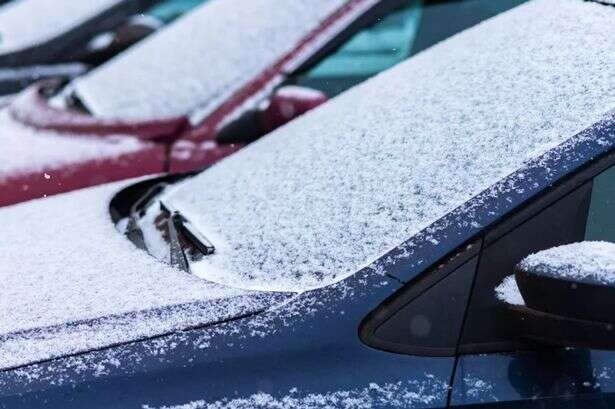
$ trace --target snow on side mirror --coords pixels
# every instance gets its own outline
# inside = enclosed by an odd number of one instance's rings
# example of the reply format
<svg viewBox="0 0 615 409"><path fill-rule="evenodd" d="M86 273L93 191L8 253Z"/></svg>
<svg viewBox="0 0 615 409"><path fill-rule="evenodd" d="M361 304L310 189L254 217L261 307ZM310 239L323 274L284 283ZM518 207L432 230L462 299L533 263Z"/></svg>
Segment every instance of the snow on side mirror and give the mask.
<svg viewBox="0 0 615 409"><path fill-rule="evenodd" d="M245 112L240 116L222 127L217 133L216 140L220 143L248 143L255 140L327 101L328 97L323 92L305 87L293 86L283 86L274 91L270 96L259 104L257 108Z"/></svg>
<svg viewBox="0 0 615 409"><path fill-rule="evenodd" d="M615 322L615 244L606 242L581 242L549 249L529 256L516 266L515 277L526 305L530 308L558 315L592 321Z"/></svg>
<svg viewBox="0 0 615 409"><path fill-rule="evenodd" d="M508 276L496 290L497 297L520 319L521 327L519 331L522 337L549 344L576 347L585 347L605 349L615 349L615 243L605 242L581 242L548 249L528 256L516 266L514 276Z"/></svg>

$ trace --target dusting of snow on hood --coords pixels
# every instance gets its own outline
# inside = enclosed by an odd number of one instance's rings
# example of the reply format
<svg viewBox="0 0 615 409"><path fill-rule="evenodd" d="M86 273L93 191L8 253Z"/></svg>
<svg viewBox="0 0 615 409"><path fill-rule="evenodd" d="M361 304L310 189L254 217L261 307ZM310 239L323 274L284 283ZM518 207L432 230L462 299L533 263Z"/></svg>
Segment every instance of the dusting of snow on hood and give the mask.
<svg viewBox="0 0 615 409"><path fill-rule="evenodd" d="M349 0L295 0L291 1L267 0L213 0L201 6L158 33L80 79L74 84L76 92L94 115L103 117L158 118L189 114L197 108L213 104L220 104L241 87L277 62L281 57L295 48L301 40L317 28L326 18L346 4Z"/></svg>
<svg viewBox="0 0 615 409"><path fill-rule="evenodd" d="M47 42L73 29L86 21L99 15L126 0L89 0L85 1L65 0L21 0L17 1L11 1L0 7L0 55L21 50Z"/></svg>
<svg viewBox="0 0 615 409"><path fill-rule="evenodd" d="M615 243L599 241L585 241L582 242L559 246L538 252L527 257L518 265L521 269L551 276L583 281L588 280L611 285L615 285Z"/></svg>
<svg viewBox="0 0 615 409"><path fill-rule="evenodd" d="M144 338L215 322L264 309L275 299L280 299L283 295L255 294L210 283L170 267L138 249L125 237L117 232L110 218L108 205L112 195L123 185L113 184L1 209L3 247L0 256L0 282L2 286L0 301L0 369Z"/></svg>
<svg viewBox="0 0 615 409"><path fill-rule="evenodd" d="M519 289L514 275L510 275L505 278L500 285L496 287L495 291L497 299L505 303L512 305L516 305L521 306L526 305Z"/></svg>
<svg viewBox="0 0 615 409"><path fill-rule="evenodd" d="M216 253L192 265L193 271L209 280L242 288L298 291L324 286L343 279L358 271L518 169L600 120L615 104L614 52L615 12L597 4L572 0L536 0L496 17L443 42L308 113L193 178L179 184L167 193L166 200L186 215L216 247Z"/></svg>
<svg viewBox="0 0 615 409"><path fill-rule="evenodd" d="M205 400L200 400L174 406L165 406L157 409L251 409L255 408L268 409L327 409L331 408L350 409L395 408L409 408L424 407L444 399L448 390L448 386L446 382L436 379L434 375L427 374L424 381L412 381L380 384L372 383L364 388L334 391L320 394L313 393L309 394L303 393L295 387L282 397L275 397L267 393L260 392L247 397L231 399L230 398L209 402ZM148 405L143 405L142 409L155 409Z"/></svg>
<svg viewBox="0 0 615 409"><path fill-rule="evenodd" d="M17 174L54 170L66 165L108 158L112 158L138 151L152 145L127 136L121 136L105 138L89 137L85 136L81 137L71 136L55 132L39 130L18 124L5 110L0 112L0 182Z"/></svg>

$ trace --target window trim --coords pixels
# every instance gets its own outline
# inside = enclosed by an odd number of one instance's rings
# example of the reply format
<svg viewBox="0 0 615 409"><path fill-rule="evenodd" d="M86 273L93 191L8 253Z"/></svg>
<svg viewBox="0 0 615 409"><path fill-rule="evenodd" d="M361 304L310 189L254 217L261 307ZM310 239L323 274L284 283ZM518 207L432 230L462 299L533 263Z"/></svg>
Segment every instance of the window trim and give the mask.
<svg viewBox="0 0 615 409"><path fill-rule="evenodd" d="M494 347L499 352L512 352L527 348L516 339L489 344L477 344L475 348L462 348L461 344L472 299L475 295L476 285L481 257L484 250L501 238L584 185L592 182L594 178L615 165L615 148L597 156L561 179L491 225L486 227L481 232L410 280L399 290L385 300L380 305L364 318L359 327L358 333L362 342L371 347L390 352L411 355L441 357L494 352ZM392 318L398 311L433 287L475 256L479 256L479 263L474 273L468 298L463 305L455 306L455 308L464 308L465 313L455 348L436 348L399 344L385 341L375 336L375 332L383 323ZM535 345L538 349L545 346Z"/></svg>

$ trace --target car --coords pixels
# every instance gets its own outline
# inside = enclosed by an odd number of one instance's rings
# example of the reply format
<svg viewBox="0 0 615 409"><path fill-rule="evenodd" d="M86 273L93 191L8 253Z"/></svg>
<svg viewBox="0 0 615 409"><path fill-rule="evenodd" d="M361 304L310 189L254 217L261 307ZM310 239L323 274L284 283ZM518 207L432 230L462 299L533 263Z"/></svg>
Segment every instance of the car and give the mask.
<svg viewBox="0 0 615 409"><path fill-rule="evenodd" d="M299 24L295 22L287 27L286 18L260 20L227 36L228 48L218 46L217 26L200 24L204 21L217 20L219 24L242 27L239 23L259 10L270 10L272 5L264 1L251 3L235 14L235 3L220 1L205 4L138 45L95 70L63 87L58 95L53 91L57 86L38 84L24 91L7 109L0 121L3 145L10 147L0 152L0 184L4 193L0 198L0 206L111 181L166 171L177 173L195 170L211 164L265 133L325 101L329 94L334 95L407 57L428 43L433 44L460 30L457 25L433 34L428 28L455 13L466 16L460 26L470 26L512 6L522 0L506 1L495 7L484 1L426 3L390 1L337 1L338 9L327 1L328 6ZM246 39L261 31L264 43L258 46L271 51L252 58L259 48L245 48ZM175 44L186 37L185 32L197 28L204 33L193 44L184 45L179 52ZM270 46L269 29L279 32L289 30L295 37L282 36L277 51ZM274 6L278 13L294 15L303 4L293 2L284 7ZM359 74L355 65L347 64L354 58L360 61L371 58L370 68ZM254 60L251 68L234 61ZM330 16L317 27L313 26L324 16ZM390 55L391 45L401 50ZM222 82L221 71L228 73L228 78ZM306 0L305 5L313 5L316 0ZM371 25L379 16L387 17ZM209 56L201 61L200 54Z"/></svg>
<svg viewBox="0 0 615 409"><path fill-rule="evenodd" d="M580 311L542 310L523 295L542 287L521 277L556 278L546 289L572 292L560 282L581 277L607 277L606 282L576 282L589 297L612 290L615 225L613 210L615 166L615 54L611 52L615 30L615 7L596 2L572 0L531 0L450 38L342 94L202 172L123 181L0 209L4 243L0 258L0 281L4 285L0 305L0 408L380 408L405 407L582 408L614 406L615 340L611 322L598 321L613 301L586 300L596 309ZM572 306L568 300L554 297L548 308ZM599 260L585 267L582 260Z"/></svg>
<svg viewBox="0 0 615 409"><path fill-rule="evenodd" d="M151 7L147 7L150 2L137 2L131 5L126 3L120 7L121 13L115 13L112 19L101 22L99 18L83 22L77 33L68 32L59 34L41 28L39 32L32 31L34 38L20 43L22 49L18 52L5 55L0 54L0 96L10 97L35 82L46 79L57 79L68 81L103 63L200 4L204 0L162 0ZM73 17L78 20L81 16L78 9L54 2L36 1L17 1L9 7L0 8L0 22L17 20L15 15L35 15L39 18L53 20L55 10L62 10L61 17L65 19ZM13 36L23 38L22 27L9 25L9 37ZM58 50L49 50L48 42L56 42ZM93 3L93 14L101 11ZM57 38L46 38L55 34ZM38 27L48 27L41 23Z"/></svg>
<svg viewBox="0 0 615 409"><path fill-rule="evenodd" d="M130 0L94 0L86 2L75 2L68 0L22 0L8 2L0 6L0 25L2 29L0 43L0 67L38 65L61 61L72 52L73 48L80 45L92 36L108 29L113 29L129 16L136 13L152 1Z"/></svg>

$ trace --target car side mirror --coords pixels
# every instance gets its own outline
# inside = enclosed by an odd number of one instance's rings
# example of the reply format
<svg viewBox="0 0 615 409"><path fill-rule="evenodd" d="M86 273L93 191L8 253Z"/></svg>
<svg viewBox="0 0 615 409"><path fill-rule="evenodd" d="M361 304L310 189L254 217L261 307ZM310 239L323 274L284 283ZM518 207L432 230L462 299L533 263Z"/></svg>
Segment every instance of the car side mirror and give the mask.
<svg viewBox="0 0 615 409"><path fill-rule="evenodd" d="M255 140L327 101L328 97L323 92L309 88L289 85L278 88L266 99L259 104L255 109L244 112L241 116L226 124L217 132L216 140L220 143L248 143Z"/></svg>
<svg viewBox="0 0 615 409"><path fill-rule="evenodd" d="M509 302L509 306L520 319L522 336L545 343L565 346L607 349L615 349L615 243L586 241L552 248L528 256L515 267L513 284L512 277L507 278L509 296L518 302ZM518 289L517 297L512 296L514 283Z"/></svg>

